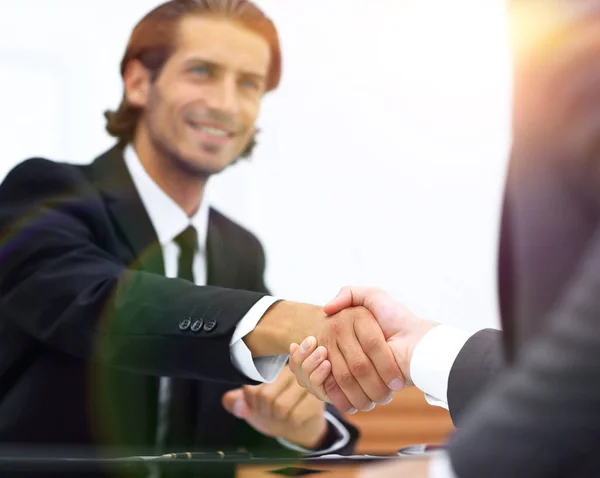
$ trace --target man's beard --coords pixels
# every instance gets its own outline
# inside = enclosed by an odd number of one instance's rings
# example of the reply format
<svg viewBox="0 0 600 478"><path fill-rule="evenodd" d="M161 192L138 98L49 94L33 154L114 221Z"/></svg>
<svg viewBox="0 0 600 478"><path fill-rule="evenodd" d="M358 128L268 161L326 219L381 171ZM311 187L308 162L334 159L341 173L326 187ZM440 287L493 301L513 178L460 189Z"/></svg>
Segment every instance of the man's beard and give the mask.
<svg viewBox="0 0 600 478"><path fill-rule="evenodd" d="M179 155L175 153L163 153L167 159L171 162L172 165L186 175L200 180L200 179L204 180L208 179L211 175L219 173L221 171L208 171L204 168L196 164L192 161L187 161Z"/></svg>
<svg viewBox="0 0 600 478"><path fill-rule="evenodd" d="M176 141L170 142L161 136L159 127L152 120L147 123L149 137L150 141L157 153L170 163L170 165L188 177L200 180L206 180L212 175L221 172L222 168L218 170L211 169L201 164L197 164L192 158L187 158L178 151L175 145Z"/></svg>

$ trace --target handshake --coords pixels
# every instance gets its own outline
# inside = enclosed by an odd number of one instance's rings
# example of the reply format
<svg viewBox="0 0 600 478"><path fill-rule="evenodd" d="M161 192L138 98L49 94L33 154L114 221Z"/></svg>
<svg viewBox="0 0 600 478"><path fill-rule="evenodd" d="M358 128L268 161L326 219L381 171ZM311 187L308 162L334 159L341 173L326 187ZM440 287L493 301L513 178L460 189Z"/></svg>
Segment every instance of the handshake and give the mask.
<svg viewBox="0 0 600 478"><path fill-rule="evenodd" d="M276 303L263 317L256 329L244 339L255 357L290 353L290 368L299 384L321 400L331 403L340 411L352 414L359 410L368 412L378 404L387 404L392 400L393 392L411 384L410 373L410 362L414 349L423 336L437 324L419 318L408 309L381 290L371 288L347 287L342 289L336 298L322 308L305 304L284 301ZM283 344L288 344L283 351Z"/></svg>

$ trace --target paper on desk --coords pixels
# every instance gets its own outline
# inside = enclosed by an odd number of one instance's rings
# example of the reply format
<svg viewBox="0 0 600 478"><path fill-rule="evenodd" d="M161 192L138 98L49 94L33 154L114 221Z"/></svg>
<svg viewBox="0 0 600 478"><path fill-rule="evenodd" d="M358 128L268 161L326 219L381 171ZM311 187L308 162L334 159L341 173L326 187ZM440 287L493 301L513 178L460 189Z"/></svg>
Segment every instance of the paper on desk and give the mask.
<svg viewBox="0 0 600 478"><path fill-rule="evenodd" d="M398 458L394 455L382 455L384 456L362 454L360 455L348 455L330 454L326 454L328 455L323 455L315 457L310 457L306 460L329 460L336 459L345 460L352 459L356 460L375 459L383 459Z"/></svg>

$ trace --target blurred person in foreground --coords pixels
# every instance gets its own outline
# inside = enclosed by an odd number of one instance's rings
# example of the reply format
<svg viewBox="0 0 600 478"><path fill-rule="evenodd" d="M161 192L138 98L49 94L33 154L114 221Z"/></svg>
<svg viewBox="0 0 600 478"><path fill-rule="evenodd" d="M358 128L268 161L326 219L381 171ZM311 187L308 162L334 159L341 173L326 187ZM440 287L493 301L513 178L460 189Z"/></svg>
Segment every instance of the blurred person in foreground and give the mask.
<svg viewBox="0 0 600 478"><path fill-rule="evenodd" d="M331 359L344 377L352 375L348 363L367 366L369 385L355 392L361 410L391 399L391 391L401 388L400 371L373 315L362 307L344 310L331 319L317 306L271 298L264 283L265 255L257 237L209 206L203 195L207 180L253 150L257 130L255 124L264 95L279 86L282 56L275 26L254 4L245 0L174 0L161 5L145 16L134 29L121 62L124 96L117 110L106 114L108 131L118 143L88 165L74 165L37 157L24 161L10 172L0 187L0 443L23 449L109 449L129 454L195 450L247 450L256 454L351 453L358 431L298 385L286 365L290 344L312 334L329 345ZM381 345L367 354L362 343Z"/></svg>
<svg viewBox="0 0 600 478"><path fill-rule="evenodd" d="M499 270L499 289L503 332L485 329L473 335L422 319L378 288L346 287L325 309L330 315L350 306L366 306L377 318L407 382L421 388L432 403L448 407L458 429L449 442L447 454L431 459L395 464L365 472L365 476L496 477L587 477L600 475L600 346L600 2L532 2L514 10L514 22L531 16L530 29L541 28L521 56L517 57L514 114L514 142L507 181L501 231ZM328 372L337 365L327 362L327 348L311 337L306 352L292 344L291 366L301 383L322 399L334 402L342 410L353 405L343 388Z"/></svg>

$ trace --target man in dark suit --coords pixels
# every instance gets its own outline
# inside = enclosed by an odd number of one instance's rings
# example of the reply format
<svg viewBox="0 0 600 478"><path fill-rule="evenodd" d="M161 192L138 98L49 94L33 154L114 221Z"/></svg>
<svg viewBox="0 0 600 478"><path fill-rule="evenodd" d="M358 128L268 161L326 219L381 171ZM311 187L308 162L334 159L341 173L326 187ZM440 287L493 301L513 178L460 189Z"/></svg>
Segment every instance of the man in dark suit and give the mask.
<svg viewBox="0 0 600 478"><path fill-rule="evenodd" d="M600 475L600 460L596 451L600 436L600 363L598 351L600 344L600 188L598 162L598 59L600 55L600 3L587 1L587 10L556 2L553 7L560 8L537 45L530 45L526 57L519 57L514 120L515 141L507 180L500 241L499 288L503 332L485 329L472 335L422 320L379 289L347 287L325 308L329 314L351 305L364 305L378 317L408 383L413 382L436 404L448 407L458 429L448 445L449 463L437 458L429 471L425 462L373 470L373 476L481 477L583 477ZM308 379L308 375L327 362L312 360L305 352L292 355L292 368L303 382L323 399L330 399L342 409L349 406L342 387L327 386L326 373ZM533 20L540 26L539 13L550 5L530 3L538 14Z"/></svg>
<svg viewBox="0 0 600 478"><path fill-rule="evenodd" d="M342 343L356 365L372 377L365 390L382 401L388 399L401 374L389 350L377 321L365 308L356 308L327 319L321 307L270 298L263 280L266 257L257 238L209 206L202 198L207 179L249 153L254 145L255 123L263 95L278 86L281 60L276 28L257 7L245 0L174 0L154 9L135 27L121 65L125 93L118 111L107 113L107 128L119 144L84 167L37 158L23 162L9 173L0 189L0 443L20 446L53 445L64 447L105 446L129 453L242 448L259 453L348 453L356 442L357 431L300 389L285 368L290 343L314 334L333 348ZM349 366L340 350L338 372L347 375ZM379 350L363 352L362 343L380 343ZM264 382L256 388L236 387Z"/></svg>

